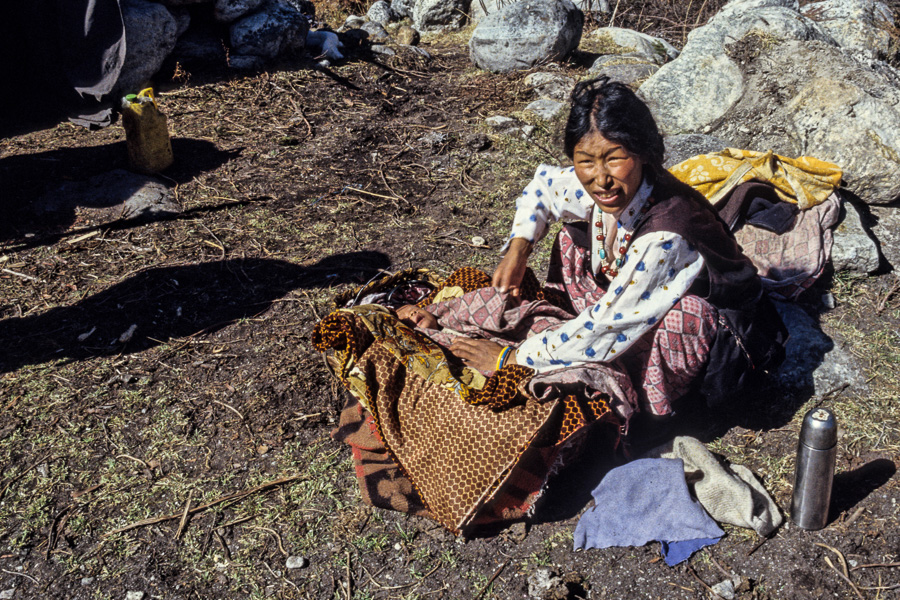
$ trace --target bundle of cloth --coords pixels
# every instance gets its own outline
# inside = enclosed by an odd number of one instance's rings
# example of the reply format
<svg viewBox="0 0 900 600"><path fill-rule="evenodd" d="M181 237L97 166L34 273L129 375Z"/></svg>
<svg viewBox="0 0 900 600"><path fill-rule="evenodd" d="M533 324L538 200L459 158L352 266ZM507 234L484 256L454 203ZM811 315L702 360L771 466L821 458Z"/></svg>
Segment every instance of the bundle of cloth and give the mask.
<svg viewBox="0 0 900 600"><path fill-rule="evenodd" d="M673 412L668 400L688 392L696 381L661 379L659 393L638 389L629 374L653 364L688 363L710 349L702 347L717 323L704 321L704 313L683 302L665 317L678 321L678 345L635 344L611 362L588 361L557 365L551 370L536 370L520 364L500 365L496 371L479 371L463 364L446 351L458 336L485 339L513 347L534 336L548 335L603 298L606 290L579 274L585 270L584 227L566 224L556 242L548 282L543 287L529 270L515 297L492 286L490 276L469 267L458 270L416 306L430 315L427 321L405 322L390 307L367 305L337 309L320 322L313 333L314 346L327 355L336 375L352 394L333 436L351 446L364 499L377 506L429 516L454 533L468 534L480 526L521 519L531 513L549 478L573 458L590 427L607 427L611 453L628 433L632 417L639 412L663 416ZM779 300L794 299L815 281L826 265L831 247L830 229L839 217L840 199L834 192L842 177L837 167L811 158L789 159L771 154L729 149L721 154L697 156L670 169L672 174L715 200L717 209L761 274L768 295Z"/></svg>

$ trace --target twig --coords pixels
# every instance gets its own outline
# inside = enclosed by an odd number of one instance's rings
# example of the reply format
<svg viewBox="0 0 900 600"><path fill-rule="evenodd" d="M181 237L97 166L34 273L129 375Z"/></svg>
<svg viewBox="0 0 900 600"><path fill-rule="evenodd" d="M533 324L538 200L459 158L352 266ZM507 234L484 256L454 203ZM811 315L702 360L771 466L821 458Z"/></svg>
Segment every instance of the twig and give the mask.
<svg viewBox="0 0 900 600"><path fill-rule="evenodd" d="M26 574L12 571L9 571L5 569L0 569L3 572L12 575L23 577L33 582L38 585L40 585L40 582L34 578Z"/></svg>
<svg viewBox="0 0 900 600"><path fill-rule="evenodd" d="M848 527L861 515L864 510L865 506L861 506L843 523L844 527Z"/></svg>
<svg viewBox="0 0 900 600"><path fill-rule="evenodd" d="M719 595L708 585L699 577L691 566L687 567L688 572L692 575L711 596L720 600L725 600Z"/></svg>
<svg viewBox="0 0 900 600"><path fill-rule="evenodd" d="M370 196L384 199L395 200L402 200L404 199L399 197L393 196L387 196L374 193L363 190L353 187L348 186L344 188L344 190L364 194Z"/></svg>
<svg viewBox="0 0 900 600"><path fill-rule="evenodd" d="M51 453L47 453L41 458L36 461L19 473L8 480L0 491L0 499L2 499L9 487L16 481L22 477L27 473L41 464L47 461Z"/></svg>
<svg viewBox="0 0 900 600"><path fill-rule="evenodd" d="M256 515L252 515L237 519L221 525L216 526L215 529L222 529L236 525L256 518Z"/></svg>
<svg viewBox="0 0 900 600"><path fill-rule="evenodd" d="M346 553L347 564L346 562L346 575L347 579L346 584L346 594L347 600L351 600L352 596L352 589L351 566L351 556L349 550Z"/></svg>
<svg viewBox="0 0 900 600"><path fill-rule="evenodd" d="M223 550L225 557L226 561L231 562L231 555L230 550L226 542L222 536L217 529L213 529L213 534L216 538Z"/></svg>
<svg viewBox="0 0 900 600"><path fill-rule="evenodd" d="M296 475L289 477L280 479L263 484L242 492L238 492L226 495L210 502L191 509L187 512L191 515L204 511L219 504L232 500L241 500L256 493L263 491L288 483L308 478L302 475ZM106 538L112 535L145 526L179 518L181 517L181 513L176 513L142 520L106 533L101 537Z"/></svg>
<svg viewBox="0 0 900 600"><path fill-rule="evenodd" d="M747 554L747 556L750 556L758 550L764 543L770 539L770 537L763 537Z"/></svg>
<svg viewBox="0 0 900 600"><path fill-rule="evenodd" d="M860 565L853 567L848 570L852 571L867 568L887 568L900 567L900 562L895 562L891 563L875 563Z"/></svg>
<svg viewBox="0 0 900 600"><path fill-rule="evenodd" d="M279 551L285 556L289 556L289 554L284 548L281 536L274 530L269 528L258 526L250 526L249 529L257 529L265 531L269 533L274 536L277 542Z"/></svg>
<svg viewBox="0 0 900 600"><path fill-rule="evenodd" d="M876 308L876 314L881 314L885 310L887 303L890 298L900 287L900 278L895 277L895 281L889 290L885 294L879 302Z"/></svg>
<svg viewBox="0 0 900 600"><path fill-rule="evenodd" d="M242 421L244 420L244 416L236 409L232 406L223 402L215 400L213 400L213 402L222 406L234 412L241 420Z"/></svg>
<svg viewBox="0 0 900 600"><path fill-rule="evenodd" d="M193 490L189 490L188 498L185 504L184 510L175 537L176 540L181 539L180 538L184 531L188 520L189 512Z"/></svg>
<svg viewBox="0 0 900 600"><path fill-rule="evenodd" d="M42 283L42 281L35 277L15 271L3 267L0 271L12 275L36 282Z"/></svg>
<svg viewBox="0 0 900 600"><path fill-rule="evenodd" d="M862 600L865 599L855 584L849 579L849 573L846 561L842 553L834 547L821 543L816 542L814 545L822 547L835 553L839 559L843 572L836 567L834 565L828 556L824 556L824 559L827 565L839 575L853 590L858 597Z"/></svg>
<svg viewBox="0 0 900 600"><path fill-rule="evenodd" d="M508 564L510 562L508 558L507 560L498 567L493 574L482 588L479 593L475 596L473 600L480 600L489 588Z"/></svg>

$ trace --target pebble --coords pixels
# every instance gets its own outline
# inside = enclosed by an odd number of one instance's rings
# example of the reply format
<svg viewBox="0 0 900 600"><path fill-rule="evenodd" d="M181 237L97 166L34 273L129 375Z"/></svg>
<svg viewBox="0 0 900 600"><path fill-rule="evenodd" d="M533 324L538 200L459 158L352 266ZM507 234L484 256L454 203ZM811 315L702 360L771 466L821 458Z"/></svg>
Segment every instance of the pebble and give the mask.
<svg viewBox="0 0 900 600"><path fill-rule="evenodd" d="M712 589L714 593L725 600L733 600L735 597L735 588L734 583L731 579L727 579L712 586Z"/></svg>
<svg viewBox="0 0 900 600"><path fill-rule="evenodd" d="M85 577L81 579L80 584L83 586L88 586L93 584L96 578L92 577Z"/></svg>
<svg viewBox="0 0 900 600"><path fill-rule="evenodd" d="M822 295L821 299L824 307L829 310L833 310L836 305L835 299L832 293L829 292Z"/></svg>
<svg viewBox="0 0 900 600"><path fill-rule="evenodd" d="M286 561L286 569L298 569L307 567L309 563L308 559L302 556L289 556Z"/></svg>
<svg viewBox="0 0 900 600"><path fill-rule="evenodd" d="M128 591L125 596L125 600L143 600L146 594L142 591Z"/></svg>
<svg viewBox="0 0 900 600"><path fill-rule="evenodd" d="M15 592L15 588L11 588L4 590L0 591L0 600L8 600L12 599Z"/></svg>
<svg viewBox="0 0 900 600"><path fill-rule="evenodd" d="M475 246L484 246L485 244L485 239L481 236L473 236L471 240L471 243Z"/></svg>

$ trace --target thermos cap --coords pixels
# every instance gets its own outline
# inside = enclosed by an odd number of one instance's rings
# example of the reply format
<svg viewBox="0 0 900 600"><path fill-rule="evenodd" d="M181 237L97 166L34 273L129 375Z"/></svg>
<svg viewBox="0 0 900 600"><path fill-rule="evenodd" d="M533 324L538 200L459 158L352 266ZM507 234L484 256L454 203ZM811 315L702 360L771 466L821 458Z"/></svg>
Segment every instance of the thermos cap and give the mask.
<svg viewBox="0 0 900 600"><path fill-rule="evenodd" d="M828 409L822 408L814 408L805 415L802 425L800 435L800 439L801 443L813 449L822 450L826 450L832 448L837 442L837 424L834 415Z"/></svg>

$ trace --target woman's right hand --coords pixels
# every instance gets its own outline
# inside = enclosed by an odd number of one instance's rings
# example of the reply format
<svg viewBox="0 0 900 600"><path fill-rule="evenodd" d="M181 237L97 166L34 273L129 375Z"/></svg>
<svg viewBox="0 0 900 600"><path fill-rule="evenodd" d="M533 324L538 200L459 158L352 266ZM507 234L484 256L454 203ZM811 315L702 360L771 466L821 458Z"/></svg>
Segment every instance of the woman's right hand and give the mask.
<svg viewBox="0 0 900 600"><path fill-rule="evenodd" d="M523 238L513 238L507 252L495 271L492 280L492 286L499 288L501 292L508 292L517 298L520 294L520 287L527 265L528 258L532 249L532 244Z"/></svg>

